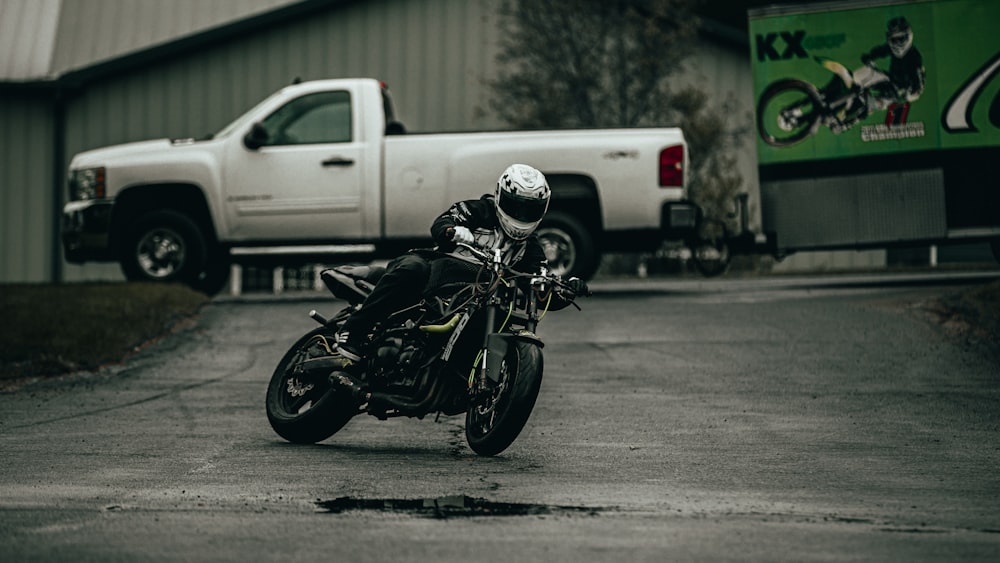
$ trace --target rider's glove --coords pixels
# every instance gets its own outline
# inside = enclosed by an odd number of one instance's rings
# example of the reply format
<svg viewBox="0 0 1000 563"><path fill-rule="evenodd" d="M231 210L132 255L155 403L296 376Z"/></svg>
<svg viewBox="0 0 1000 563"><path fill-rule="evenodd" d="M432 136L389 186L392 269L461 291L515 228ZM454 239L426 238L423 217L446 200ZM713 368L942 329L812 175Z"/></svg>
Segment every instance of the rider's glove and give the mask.
<svg viewBox="0 0 1000 563"><path fill-rule="evenodd" d="M566 284L573 293L577 295L581 295L585 296L590 295L589 287L585 281L577 277L572 277L567 280Z"/></svg>
<svg viewBox="0 0 1000 563"><path fill-rule="evenodd" d="M467 227L461 226L457 226L453 228L451 239L454 243L474 244L475 239L471 231Z"/></svg>
<svg viewBox="0 0 1000 563"><path fill-rule="evenodd" d="M863 54L861 57L861 61L863 65L869 65L871 64L873 59L872 58L869 54Z"/></svg>

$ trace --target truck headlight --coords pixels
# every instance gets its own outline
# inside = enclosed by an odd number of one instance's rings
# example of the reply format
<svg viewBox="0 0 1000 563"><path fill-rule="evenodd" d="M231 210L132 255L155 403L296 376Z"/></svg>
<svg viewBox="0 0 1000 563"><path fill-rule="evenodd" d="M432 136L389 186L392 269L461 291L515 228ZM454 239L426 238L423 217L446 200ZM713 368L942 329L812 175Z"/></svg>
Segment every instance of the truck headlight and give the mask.
<svg viewBox="0 0 1000 563"><path fill-rule="evenodd" d="M72 170L69 177L69 194L71 200L80 200L101 199L106 196L106 169L102 167Z"/></svg>

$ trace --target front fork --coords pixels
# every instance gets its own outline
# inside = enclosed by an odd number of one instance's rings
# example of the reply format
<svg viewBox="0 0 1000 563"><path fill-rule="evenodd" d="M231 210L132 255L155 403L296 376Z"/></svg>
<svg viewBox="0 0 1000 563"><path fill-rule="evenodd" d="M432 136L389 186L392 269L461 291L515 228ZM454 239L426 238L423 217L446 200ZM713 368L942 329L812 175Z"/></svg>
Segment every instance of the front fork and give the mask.
<svg viewBox="0 0 1000 563"><path fill-rule="evenodd" d="M498 313L508 313L500 309L501 302L489 304L486 312L485 325L487 331L484 336L483 341L469 380L470 393L474 395L489 392L491 388L500 382L501 367L512 340L525 337L504 332L500 332L506 327L497 327ZM534 332L538 322L538 302L533 293L527 294L526 315L523 332L530 334L534 339ZM509 314L505 324L509 321Z"/></svg>
<svg viewBox="0 0 1000 563"><path fill-rule="evenodd" d="M487 393L490 387L488 380L492 379L494 383L498 380L499 364L506 353L507 345L505 338L499 333L493 331L497 329L496 325L498 308L494 303L487 307L485 319L485 334L468 382L471 395L476 396Z"/></svg>

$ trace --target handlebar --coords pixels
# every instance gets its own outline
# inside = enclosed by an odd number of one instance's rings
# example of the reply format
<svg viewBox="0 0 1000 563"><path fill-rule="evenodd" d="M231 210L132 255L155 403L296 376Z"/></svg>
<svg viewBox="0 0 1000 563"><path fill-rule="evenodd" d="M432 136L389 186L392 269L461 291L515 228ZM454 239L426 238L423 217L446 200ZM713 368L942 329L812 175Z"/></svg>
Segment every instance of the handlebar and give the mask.
<svg viewBox="0 0 1000 563"><path fill-rule="evenodd" d="M540 273L532 273L516 271L511 268L507 268L514 277L531 277L531 285L549 283L576 294L573 288L568 282L570 280L564 280L559 276L553 275L544 270ZM469 251L485 265L501 266L503 263L499 249L491 248L486 248L459 242L455 245L465 248ZM581 295L588 296L593 294L587 289Z"/></svg>
<svg viewBox="0 0 1000 563"><path fill-rule="evenodd" d="M499 249L489 249L475 245L465 244L467 243L457 242L456 245L467 249L477 258L483 262L492 264L500 261L499 258ZM489 250L493 250L493 252L489 252Z"/></svg>

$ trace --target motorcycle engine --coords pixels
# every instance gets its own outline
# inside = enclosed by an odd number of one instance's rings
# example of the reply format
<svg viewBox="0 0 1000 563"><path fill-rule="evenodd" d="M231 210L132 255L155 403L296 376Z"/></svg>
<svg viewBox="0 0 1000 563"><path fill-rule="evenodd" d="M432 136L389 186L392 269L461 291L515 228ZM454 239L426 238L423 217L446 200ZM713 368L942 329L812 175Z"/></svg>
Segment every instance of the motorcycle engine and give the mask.
<svg viewBox="0 0 1000 563"><path fill-rule="evenodd" d="M386 387L392 391L404 393L416 387L420 372L417 368L424 357L422 349L412 343L405 342L400 338L388 338L377 349L375 363L378 375L385 381Z"/></svg>

